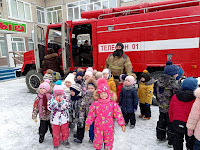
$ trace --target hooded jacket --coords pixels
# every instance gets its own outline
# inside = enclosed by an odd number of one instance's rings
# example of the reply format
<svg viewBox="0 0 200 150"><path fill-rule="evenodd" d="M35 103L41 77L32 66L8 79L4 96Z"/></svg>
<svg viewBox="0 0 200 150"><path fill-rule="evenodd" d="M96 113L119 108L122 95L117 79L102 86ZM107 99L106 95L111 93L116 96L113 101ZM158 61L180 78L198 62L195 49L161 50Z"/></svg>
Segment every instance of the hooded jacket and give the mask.
<svg viewBox="0 0 200 150"><path fill-rule="evenodd" d="M145 104L145 103L152 104L152 101L154 86L155 81L152 77L148 82L143 83L142 81L139 85L139 87L138 92L137 92L140 103Z"/></svg>
<svg viewBox="0 0 200 150"><path fill-rule="evenodd" d="M168 110L171 99L174 94L176 94L180 87L176 81L176 79L175 79L169 75L165 74L164 74L159 77L158 78L156 89L157 100L159 104L159 110L164 113L168 113Z"/></svg>
<svg viewBox="0 0 200 150"><path fill-rule="evenodd" d="M113 76L107 80L107 84L108 84L110 90L116 93L117 92L116 83L115 84Z"/></svg>

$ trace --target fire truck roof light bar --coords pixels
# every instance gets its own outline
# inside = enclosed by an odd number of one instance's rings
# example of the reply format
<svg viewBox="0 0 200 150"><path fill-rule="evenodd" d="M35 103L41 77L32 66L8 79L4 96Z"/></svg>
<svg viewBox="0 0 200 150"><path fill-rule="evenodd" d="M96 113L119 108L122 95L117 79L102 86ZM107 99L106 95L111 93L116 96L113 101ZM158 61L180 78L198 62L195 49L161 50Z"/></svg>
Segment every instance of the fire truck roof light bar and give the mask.
<svg viewBox="0 0 200 150"><path fill-rule="evenodd" d="M169 4L157 6L143 8L132 10L126 10L118 12L114 12L105 14L102 14L98 16L98 19L101 19L101 17L109 15L114 15L123 13L127 13L141 10L144 10L144 13L148 12L146 10L154 8L157 8L169 6L173 6L182 4L186 4L195 2L199 2L199 6L200 4L200 0L196 0L192 1L182 2L171 4Z"/></svg>

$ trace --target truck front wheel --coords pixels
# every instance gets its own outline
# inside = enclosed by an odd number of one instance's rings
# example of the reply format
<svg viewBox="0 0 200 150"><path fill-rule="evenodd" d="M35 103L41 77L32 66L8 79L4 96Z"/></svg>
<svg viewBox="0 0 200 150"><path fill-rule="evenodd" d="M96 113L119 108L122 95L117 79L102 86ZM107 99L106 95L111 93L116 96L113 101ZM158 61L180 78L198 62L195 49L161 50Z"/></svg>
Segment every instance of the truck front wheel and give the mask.
<svg viewBox="0 0 200 150"><path fill-rule="evenodd" d="M26 84L31 93L34 93L35 94L38 87L39 87L41 80L42 82L43 77L42 73L37 73L37 72L34 68L33 70L29 70L27 74L26 75Z"/></svg>

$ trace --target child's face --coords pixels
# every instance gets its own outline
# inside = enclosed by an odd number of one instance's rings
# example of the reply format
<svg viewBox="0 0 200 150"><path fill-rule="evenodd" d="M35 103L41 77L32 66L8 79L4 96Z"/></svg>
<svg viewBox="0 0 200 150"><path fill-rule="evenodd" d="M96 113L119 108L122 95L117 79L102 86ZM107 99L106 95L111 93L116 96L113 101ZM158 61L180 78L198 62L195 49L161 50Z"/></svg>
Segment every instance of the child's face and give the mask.
<svg viewBox="0 0 200 150"><path fill-rule="evenodd" d="M76 78L76 72L73 72L73 73Z"/></svg>
<svg viewBox="0 0 200 150"><path fill-rule="evenodd" d="M143 78L142 76L141 81L144 82L145 80L144 76Z"/></svg>
<svg viewBox="0 0 200 150"><path fill-rule="evenodd" d="M108 73L103 73L102 77L105 79L108 79Z"/></svg>
<svg viewBox="0 0 200 150"><path fill-rule="evenodd" d="M176 77L179 75L177 74L176 74L172 77L176 79Z"/></svg>
<svg viewBox="0 0 200 150"><path fill-rule="evenodd" d="M79 80L82 80L84 78L81 76L77 76L78 81Z"/></svg>
<svg viewBox="0 0 200 150"><path fill-rule="evenodd" d="M85 75L85 80L87 80L91 77L89 75Z"/></svg>
<svg viewBox="0 0 200 150"><path fill-rule="evenodd" d="M71 84L72 86L71 82L67 81L66 80L65 85L67 88L70 88Z"/></svg>
<svg viewBox="0 0 200 150"><path fill-rule="evenodd" d="M48 92L47 91L45 88L40 88L39 91L40 94L44 94Z"/></svg>
<svg viewBox="0 0 200 150"><path fill-rule="evenodd" d="M94 86L90 85L88 85L88 91L92 92L96 91L95 90Z"/></svg>
<svg viewBox="0 0 200 150"><path fill-rule="evenodd" d="M102 92L101 94L100 92L100 97L105 100L106 98L107 100L108 94L106 92Z"/></svg>
<svg viewBox="0 0 200 150"><path fill-rule="evenodd" d="M129 80L125 80L124 84L126 85L124 86L131 86L131 84Z"/></svg>
<svg viewBox="0 0 200 150"><path fill-rule="evenodd" d="M71 90L70 89L71 96L75 96L75 92Z"/></svg>

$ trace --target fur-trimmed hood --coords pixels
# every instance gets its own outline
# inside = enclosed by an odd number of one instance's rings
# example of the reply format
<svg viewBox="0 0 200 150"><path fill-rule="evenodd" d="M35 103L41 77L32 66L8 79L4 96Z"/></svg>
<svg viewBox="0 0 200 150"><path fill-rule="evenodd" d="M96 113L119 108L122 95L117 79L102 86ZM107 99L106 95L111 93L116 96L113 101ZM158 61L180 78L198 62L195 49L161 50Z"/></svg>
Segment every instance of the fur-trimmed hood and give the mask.
<svg viewBox="0 0 200 150"><path fill-rule="evenodd" d="M49 59L55 57L59 56L58 55L57 53L51 53L53 54L49 54L45 56L44 55L44 59Z"/></svg>
<svg viewBox="0 0 200 150"><path fill-rule="evenodd" d="M97 88L98 84L97 86L97 82L94 78L90 78L86 81L86 85L85 86L87 90L88 88L88 84L90 83L94 84L96 90Z"/></svg>

